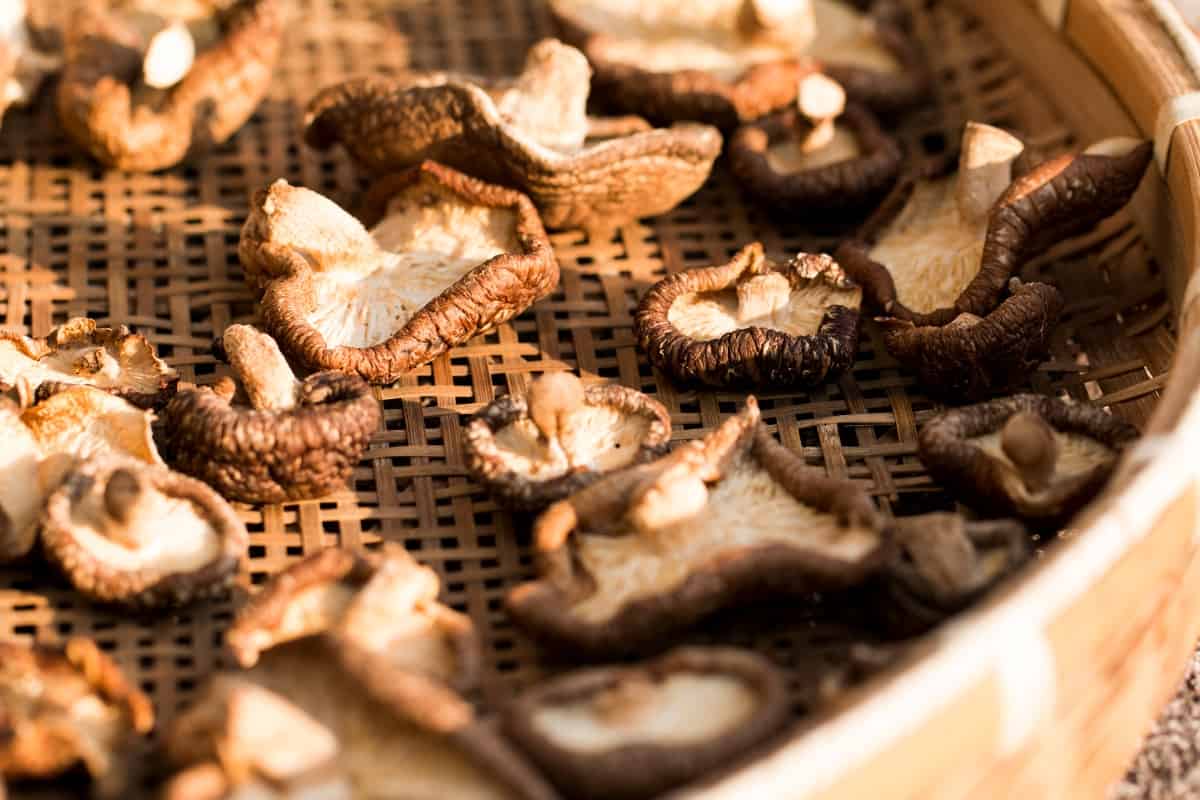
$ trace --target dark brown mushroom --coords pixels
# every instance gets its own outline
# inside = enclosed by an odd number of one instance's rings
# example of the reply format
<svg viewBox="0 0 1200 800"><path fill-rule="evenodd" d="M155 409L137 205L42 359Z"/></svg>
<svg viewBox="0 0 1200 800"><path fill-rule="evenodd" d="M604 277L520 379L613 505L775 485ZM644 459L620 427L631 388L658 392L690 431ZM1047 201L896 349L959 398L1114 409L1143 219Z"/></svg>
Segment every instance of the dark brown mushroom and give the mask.
<svg viewBox="0 0 1200 800"><path fill-rule="evenodd" d="M678 380L716 386L790 387L815 385L851 367L857 353L861 289L847 278L837 263L827 255L799 254L783 265L766 258L759 242L746 246L726 265L691 269L668 276L650 288L639 303L634 319L635 336L652 364Z"/></svg>
<svg viewBox="0 0 1200 800"><path fill-rule="evenodd" d="M796 107L740 127L731 138L728 149L732 169L742 185L771 209L822 214L859 209L878 198L894 184L902 162L901 146L882 130L872 114L864 106L846 105L840 87L818 72L802 79Z"/></svg>
<svg viewBox="0 0 1200 800"><path fill-rule="evenodd" d="M851 482L829 478L775 441L760 422L756 401L748 397L746 408L701 440L691 441L659 460L614 473L547 509L537 520L534 531L540 577L511 591L506 604L515 621L554 644L587 657L606 657L664 644L667 638L721 608L755 595L801 592L849 586L862 581L881 561L885 543L884 524L867 495Z"/></svg>
<svg viewBox="0 0 1200 800"><path fill-rule="evenodd" d="M465 456L470 475L507 507L520 510L537 510L590 484L608 472L657 458L667 451L671 430L670 415L660 403L643 393L620 385L595 385L584 388L577 377L568 373L548 373L534 382L526 399L509 395L487 405L474 416L466 428Z"/></svg>
<svg viewBox="0 0 1200 800"><path fill-rule="evenodd" d="M324 89L308 105L306 142L322 150L340 143L360 166L377 174L434 160L492 182L521 190L533 200L547 226L607 230L629 220L666 213L702 186L722 148L720 132L708 126L685 123L658 130L623 119L618 126L585 116L591 70L578 50L547 39L531 48L523 74L514 80L496 81L474 76L438 73L396 78L358 78Z"/></svg>
<svg viewBox="0 0 1200 800"><path fill-rule="evenodd" d="M999 516L1013 516L1048 526L1064 524L1105 485L1123 451L1137 439L1137 429L1100 409L1084 404L1069 404L1055 398L1026 394L946 411L930 420L920 432L919 457L932 476L951 489L961 501L980 511ZM1047 480L1043 460L1051 461L1054 469Z"/></svg>
<svg viewBox="0 0 1200 800"><path fill-rule="evenodd" d="M927 94L928 77L922 56L897 20L900 16L890 1L873 2L865 15L853 3L834 0L809 0L790 4L782 14L772 14L765 0L711 0L704 2L665 0L631 3L620 0L552 0L550 8L562 39L585 52L595 71L594 92L610 104L657 121L700 120L727 130L785 107L794 100L797 81L813 69L820 69L842 84L851 98L883 113L911 108Z"/></svg>
<svg viewBox="0 0 1200 800"><path fill-rule="evenodd" d="M585 669L546 681L520 694L505 712L505 731L525 750L565 795L582 800L638 800L653 797L701 776L751 750L780 729L789 720L790 706L785 677L766 659L748 651L714 647L686 647L641 664Z"/></svg>
<svg viewBox="0 0 1200 800"><path fill-rule="evenodd" d="M1025 562L1029 554L1029 537L1025 527L1015 520L971 520L953 512L937 512L894 520L892 528L893 551L884 569L889 601L885 612L899 632L907 635L924 630L965 606Z"/></svg>
<svg viewBox="0 0 1200 800"><path fill-rule="evenodd" d="M60 485L48 497L42 519L42 545L48 560L59 567L80 592L98 601L140 608L175 606L224 594L229 589L249 539L244 525L230 506L205 484L162 467L149 466L125 457L95 457L82 461L68 471Z"/></svg>
<svg viewBox="0 0 1200 800"><path fill-rule="evenodd" d="M244 124L266 94L283 39L283 15L280 0L235 0L209 28L212 41L203 42L193 64L187 64L191 37L180 24L168 29L162 41L148 40L135 14L105 7L105 2L89 3L71 18L66 33L65 67L58 89L58 114L64 129L78 144L105 165L123 170L148 171L166 168L226 141ZM211 16L215 3L204 3L204 11Z"/></svg>
<svg viewBox="0 0 1200 800"><path fill-rule="evenodd" d="M143 335L132 333L127 326L99 327L94 320L80 317L71 319L56 328L45 338L37 339L0 331L0 390L15 388L24 397L44 397L70 385L89 385L105 390L143 408L155 408L164 404L174 393L180 376L157 356L154 347Z"/></svg>
<svg viewBox="0 0 1200 800"><path fill-rule="evenodd" d="M479 669L478 643L469 618L436 601L441 585L435 572L417 564L402 546L387 543L381 551L355 553L337 549L324 550L296 563L277 576L241 610L226 634L227 645L243 668L255 665L263 652L286 642L321 634L332 634L368 653L386 653L389 663L459 691L474 687Z"/></svg>
<svg viewBox="0 0 1200 800"><path fill-rule="evenodd" d="M373 391L361 378L335 371L318 372L298 382L273 339L249 326L235 324L226 329L222 338L224 352L232 363L242 392L236 395L229 384L183 390L164 408L163 449L168 462L176 469L205 481L227 498L246 502L273 503L317 498L343 488L365 451L370 438L380 427L381 409Z"/></svg>
<svg viewBox="0 0 1200 800"><path fill-rule="evenodd" d="M36 97L45 79L59 70L62 63L61 54L38 36L25 0L7 0L0 7L0 124L8 108L30 105Z"/></svg>
<svg viewBox="0 0 1200 800"><path fill-rule="evenodd" d="M11 780L53 778L81 763L90 772L97 795L113 798L126 797L129 788L128 751L137 738L151 730L155 718L150 700L126 680L118 666L89 639L74 636L62 646L30 645L13 641L0 641L0 774Z"/></svg>
<svg viewBox="0 0 1200 800"><path fill-rule="evenodd" d="M265 288L260 307L264 323L288 356L309 369L337 369L385 384L475 336L516 316L557 285L559 273L553 250L531 202L518 192L482 182L430 161L419 166L380 180L370 189L362 216L373 232L322 195L278 181L254 197L252 213L243 229L239 252L249 280Z"/></svg>

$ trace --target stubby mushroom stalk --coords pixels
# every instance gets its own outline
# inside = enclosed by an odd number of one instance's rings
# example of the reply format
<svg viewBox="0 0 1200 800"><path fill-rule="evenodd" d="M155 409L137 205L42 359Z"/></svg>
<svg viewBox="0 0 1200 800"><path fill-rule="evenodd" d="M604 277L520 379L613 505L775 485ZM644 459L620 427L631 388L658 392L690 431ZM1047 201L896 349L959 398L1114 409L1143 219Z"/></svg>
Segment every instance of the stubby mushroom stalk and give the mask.
<svg viewBox="0 0 1200 800"><path fill-rule="evenodd" d="M546 373L535 381L530 388L528 399L528 411L530 419L545 439L554 458L564 458L571 469L575 467L570 454L563 448L561 440L571 414L585 405L585 393L583 385L578 376L565 372Z"/></svg>
<svg viewBox="0 0 1200 800"><path fill-rule="evenodd" d="M737 30L746 39L767 39L785 41L800 51L807 47L816 37L818 33L814 6L812 0L741 0L737 15Z"/></svg>
<svg viewBox="0 0 1200 800"><path fill-rule="evenodd" d="M1012 168L1016 158L1024 151L1024 144L1017 138L999 128L971 121L967 124L963 133L956 186L956 199L960 214L968 222L979 222L986 218L991 208L1012 183Z"/></svg>
<svg viewBox="0 0 1200 800"><path fill-rule="evenodd" d="M797 107L800 113L798 118L807 122L807 126L801 135L800 149L803 153L808 154L818 151L830 144L834 138L837 118L845 111L846 97L844 89L834 80L820 73L813 73L800 80L797 93Z"/></svg>
<svg viewBox="0 0 1200 800"><path fill-rule="evenodd" d="M1055 472L1058 455L1058 445L1053 428L1038 415L1030 412L1018 412L1010 417L1001 431L1001 446L1005 454L1016 467L1027 488L1033 493L1048 487Z"/></svg>
<svg viewBox="0 0 1200 800"><path fill-rule="evenodd" d="M140 543L130 532L139 506L138 500L143 491L143 486L137 474L131 470L123 467L115 470L108 477L103 496L103 508L106 515L104 533L110 540L128 549L136 549Z"/></svg>
<svg viewBox="0 0 1200 800"><path fill-rule="evenodd" d="M702 513L708 503L709 493L705 481L686 463L678 463L661 474L650 476L635 492L635 496L627 516L639 533L649 536L665 528L685 521Z"/></svg>
<svg viewBox="0 0 1200 800"><path fill-rule="evenodd" d="M300 385L274 339L250 325L230 325L223 334L222 342L226 356L241 382L254 409L286 410L295 407Z"/></svg>
<svg viewBox="0 0 1200 800"><path fill-rule="evenodd" d="M189 72L194 62L196 51L196 42L184 21L176 20L167 25L152 36L146 49L143 64L143 80L147 86L157 89L168 89L181 81Z"/></svg>

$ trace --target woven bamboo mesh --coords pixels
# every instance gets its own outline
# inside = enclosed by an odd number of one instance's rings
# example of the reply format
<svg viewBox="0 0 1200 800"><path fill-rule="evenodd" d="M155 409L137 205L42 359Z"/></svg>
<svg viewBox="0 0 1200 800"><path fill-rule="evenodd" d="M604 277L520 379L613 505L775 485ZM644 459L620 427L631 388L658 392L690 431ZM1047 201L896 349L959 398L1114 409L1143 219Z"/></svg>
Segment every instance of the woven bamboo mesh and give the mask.
<svg viewBox="0 0 1200 800"><path fill-rule="evenodd" d="M222 634L243 595L300 557L326 547L371 547L384 540L401 542L443 577L447 601L475 619L486 651L482 706L491 706L540 676L562 668L513 627L501 607L504 593L533 574L526 519L503 513L464 473L462 450L464 417L504 393L521 391L543 370L573 367L591 379L615 380L653 394L671 410L677 441L700 436L740 405L741 395L683 390L655 373L635 348L630 313L646 287L668 272L725 261L741 244L760 239L771 253L830 249L842 231L815 232L801 220L774 220L745 200L722 164L703 189L670 215L624 227L608 242L567 231L552 236L563 272L559 290L514 321L380 391L386 417L348 491L316 502L240 509L252 535L236 597L145 620L90 605L41 564L0 568L0 633L50 641L73 633L94 637L155 700L162 723L187 703L204 679L221 665ZM303 106L316 89L352 74L438 68L507 74L519 69L527 45L552 32L540 0L294 0L289 36L270 96L234 141L190 165L151 176L104 171L79 155L57 134L51 101L6 118L0 145L0 325L40 336L72 314L131 324L149 336L187 381L210 382L222 371L208 354L208 344L229 322L253 320L253 301L241 278L235 247L250 193L280 176L351 204L364 184L343 154L310 151L300 140ZM1070 300L1049 361L1032 378L1033 389L1103 406L1139 425L1150 417L1175 345L1160 274L1136 231L1123 213L1028 265L1022 278L1051 281ZM764 420L784 443L830 474L859 481L889 513L903 514L952 506L952 500L931 483L915 455L917 427L937 408L884 351L877 329L867 325L853 373L806 393L760 395ZM909 0L916 31L935 69L938 107L914 116L902 129L907 145L930 153L956 137L965 119L975 119L1020 129L1040 152L1051 154L1079 144L1046 100L1030 88L987 33L948 0ZM830 685L861 678L871 659L855 658L874 635L841 603L811 598L725 615L692 638L753 646L792 670L797 713L813 708Z"/></svg>

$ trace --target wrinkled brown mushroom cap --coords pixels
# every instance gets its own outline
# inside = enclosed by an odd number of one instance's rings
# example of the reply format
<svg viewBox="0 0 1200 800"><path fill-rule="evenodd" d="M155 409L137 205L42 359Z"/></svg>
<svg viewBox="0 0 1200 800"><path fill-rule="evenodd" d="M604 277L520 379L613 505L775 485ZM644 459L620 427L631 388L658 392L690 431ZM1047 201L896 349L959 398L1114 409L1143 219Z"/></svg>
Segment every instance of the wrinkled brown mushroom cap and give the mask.
<svg viewBox="0 0 1200 800"><path fill-rule="evenodd" d="M581 670L542 683L520 694L505 712L504 729L566 795L587 800L638 800L655 796L698 777L731 760L767 739L787 722L790 710L785 677L766 659L749 651L714 647L678 648L655 660L629 666L604 667Z"/></svg>
<svg viewBox="0 0 1200 800"><path fill-rule="evenodd" d="M91 3L72 18L66 37L66 64L58 89L58 114L67 134L104 165L124 170L149 171L172 167L189 155L205 151L229 139L252 114L267 91L283 39L282 5L279 0L237 0L221 19L222 37L199 55L182 81L170 88L160 104L153 106L137 103L133 92L142 63L140 35L117 14L103 7L106 3Z"/></svg>
<svg viewBox="0 0 1200 800"><path fill-rule="evenodd" d="M71 319L55 329L45 338L37 339L0 331L0 391L14 388L28 396L42 398L71 385L88 385L105 390L143 408L158 408L175 393L179 375L157 356L154 347L143 335L132 333L127 326L99 327L95 321L83 317Z"/></svg>
<svg viewBox="0 0 1200 800"><path fill-rule="evenodd" d="M563 447L572 449L568 461L553 456L530 417L528 398L509 396L496 400L479 411L466 427L465 460L472 478L483 485L493 497L511 509L538 510L594 482L608 472L657 458L667 451L671 430L670 415L660 403L641 392L619 385L587 386L584 404L574 412L573 430Z"/></svg>
<svg viewBox="0 0 1200 800"><path fill-rule="evenodd" d="M0 641L0 773L9 778L51 778L82 762L96 782L96 792L102 796L122 797L127 786L126 752L138 734L147 734L155 723L151 701L127 681L118 666L90 640L74 636L62 646L30 645L13 641Z"/></svg>
<svg viewBox="0 0 1200 800"><path fill-rule="evenodd" d="M805 75L819 68L845 87L849 96L881 113L901 111L919 104L928 92L928 75L922 56L898 22L899 16L892 2L872 2L869 15L875 40L899 65L894 72L838 62L836 48L819 47L829 51L827 60L795 57L796 47L789 43L787 54L746 66L737 76L723 76L704 69L690 68L656 71L646 67L644 59L617 57L612 50L623 38L613 31L596 29L583 18L577 5L605 5L597 0L572 1L556 0L548 6L561 38L585 52L595 71L593 91L611 105L658 122L701 120L726 131L789 105L795 98L796 84ZM620 12L606 16L617 25L622 24ZM686 18L691 10L683 7L677 16ZM827 7L857 4L828 2ZM818 28L817 43L823 42Z"/></svg>
<svg viewBox="0 0 1200 800"><path fill-rule="evenodd" d="M605 229L633 219L666 213L701 187L720 153L722 140L718 131L708 126L686 123L656 130L632 128L624 135L565 146L546 146L535 135L574 125L569 109L577 105L581 114L583 103L561 102L554 105L558 118L534 120L534 130L506 117L496 103L504 83L473 76L436 73L397 78L358 78L324 89L308 104L306 142L322 150L340 143L360 166L377 174L432 160L529 194L547 227ZM539 64L535 59L540 50L568 47L545 40L534 47L524 78L539 69L555 68L551 60ZM560 89L572 98L583 100L590 90L587 72ZM548 102L554 95L547 91L543 99Z"/></svg>
<svg viewBox="0 0 1200 800"><path fill-rule="evenodd" d="M861 291L845 277L837 263L825 255L800 254L784 266L765 258L759 242L746 246L726 265L691 269L668 276L650 288L640 302L634 316L634 330L641 348L655 366L680 381L715 386L791 387L815 385L851 367L857 352ZM791 289L785 304L741 322L734 311L718 312L727 305L739 306L738 293L748 282L772 274L784 275ZM690 317L694 311L723 324L697 324L697 332L680 328L685 312Z"/></svg>
<svg viewBox="0 0 1200 800"><path fill-rule="evenodd" d="M220 595L228 591L248 542L247 529L227 503L203 483L163 468L120 457L93 457L74 466L48 498L42 520L42 543L47 559L59 567L80 592L99 601L141 608L173 606Z"/></svg>
<svg viewBox="0 0 1200 800"><path fill-rule="evenodd" d="M1068 404L1055 398L1025 394L945 411L928 422L919 435L919 456L933 477L951 489L961 501L978 510L998 516L1012 516L1047 525L1062 524L1099 492L1110 476L1122 452L1136 440L1138 433L1134 427L1095 407L1081 404ZM1058 458L1058 467L1047 488L1032 492L1025 487L1018 471L1001 448L999 433L1010 417L1023 411L1038 416L1053 429L1063 451Z"/></svg>
<svg viewBox="0 0 1200 800"><path fill-rule="evenodd" d="M944 325L917 325L906 320L882 319L885 347L902 364L916 372L922 388L931 395L952 403L972 402L1019 387L1048 354L1054 329L1065 305L1065 300L1059 291L1050 285L1038 283L1017 284L1008 298L983 319L965 313Z"/></svg>
<svg viewBox="0 0 1200 800"><path fill-rule="evenodd" d="M541 578L517 587L507 596L507 608L518 623L555 645L587 657L605 657L662 645L668 637L719 609L755 596L843 587L859 583L878 566L885 548L885 527L871 500L854 483L829 478L775 441L760 423L756 402L749 397L746 408L703 439L688 443L659 460L610 475L544 511L533 529Z"/></svg>
<svg viewBox="0 0 1200 800"><path fill-rule="evenodd" d="M828 213L862 208L891 187L899 172L903 155L899 144L882 130L872 114L862 106L848 105L838 120L838 126L855 140L860 155L847 159L805 168L802 161L797 171L783 171L776 163L770 151L778 147L798 148L799 112L792 108L740 127L730 139L728 150L731 166L740 183L766 206L791 211Z"/></svg>
<svg viewBox="0 0 1200 800"><path fill-rule="evenodd" d="M402 240L398 247L432 251L433 241L454 243L453 253L422 253L440 258L438 269L422 269L423 288L411 288L413 266L404 250L383 249L359 223L318 194L278 183L255 197L238 249L249 279L265 287L260 307L264 324L290 358L310 369L337 369L386 384L476 335L510 320L557 285L559 273L553 250L530 200L515 191L482 182L430 161L380 180L370 189L361 219L382 235ZM355 281L351 297L325 274L335 271L376 277L384 286ZM480 258L462 256L463 237L472 237L472 249ZM360 326L353 314L369 317ZM323 292L329 293L325 305L319 303ZM313 324L315 314L325 331Z"/></svg>

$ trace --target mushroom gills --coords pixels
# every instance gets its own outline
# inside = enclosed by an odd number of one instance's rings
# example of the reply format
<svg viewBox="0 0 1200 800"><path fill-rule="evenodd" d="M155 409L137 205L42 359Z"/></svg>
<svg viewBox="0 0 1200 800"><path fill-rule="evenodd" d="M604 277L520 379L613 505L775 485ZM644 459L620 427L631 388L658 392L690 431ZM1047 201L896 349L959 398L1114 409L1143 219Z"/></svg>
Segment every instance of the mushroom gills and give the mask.
<svg viewBox="0 0 1200 800"><path fill-rule="evenodd" d="M605 37L604 58L654 72L700 69L726 81L735 79L750 66L807 55L831 62L889 72L901 71L899 60L876 39L873 22L849 3L835 0L812 0L811 12L806 11L807 3L793 3L792 14L777 19L777 35L746 37L740 24L741 0L707 0L700 2L679 0L556 0L557 9ZM815 15L815 37L806 48L803 37L788 35L792 29L804 30L808 13Z"/></svg>
<svg viewBox="0 0 1200 800"><path fill-rule="evenodd" d="M1047 488L1053 487L1055 483L1086 473L1115 459L1116 453L1106 445L1089 436L1054 430L1054 437L1057 447L1057 458ZM1005 452L1002 442L1002 431L996 431L977 437L971 437L967 441L979 448L1005 467L1007 473L1010 477L1013 490L1028 496L1035 496L1037 492L1031 492L1026 487L1021 471Z"/></svg>
<svg viewBox="0 0 1200 800"><path fill-rule="evenodd" d="M60 392L25 410L22 417L45 456L64 455L77 459L86 459L95 455L112 453L124 455L146 463L160 465L164 464L156 449L151 429L152 415L98 389L81 386ZM43 476L48 480L53 480L52 476Z"/></svg>
<svg viewBox="0 0 1200 800"><path fill-rule="evenodd" d="M858 138L853 130L843 125L837 125L834 129L833 137L827 144L810 152L804 152L796 139L790 137L769 146L766 152L766 160L771 170L780 174L792 174L817 169L857 158L863 155Z"/></svg>
<svg viewBox="0 0 1200 800"><path fill-rule="evenodd" d="M742 308L746 300L739 300L739 292L735 289L686 294L675 300L668 312L668 321L681 333L695 340L704 341L716 339L740 328L757 327L779 331L794 336L815 336L829 307L835 305L857 309L861 300L861 288L842 288L825 281L810 281L799 287L793 286L784 303L761 315L747 315ZM756 280L764 276L755 276L747 280Z"/></svg>
<svg viewBox="0 0 1200 800"><path fill-rule="evenodd" d="M757 692L736 677L717 673L674 672L658 680L638 674L625 675L613 685L595 694L541 707L532 716L533 727L542 735L565 749L583 753L598 753L626 746L686 746L719 739L752 718L761 702Z"/></svg>
<svg viewBox="0 0 1200 800"><path fill-rule="evenodd" d="M638 599L670 593L686 581L690 575L730 553L771 544L818 549L827 558L854 563L878 548L877 533L864 527L842 525L835 516L799 502L748 455L740 455L729 467L725 478L709 487L707 508L702 513L652 533L634 532L628 524L623 531L600 534L577 531L573 534L577 560L594 581L595 589L571 608L574 615L591 623L604 622Z"/></svg>
<svg viewBox="0 0 1200 800"><path fill-rule="evenodd" d="M14 340L0 340L0 383L15 385L23 379L35 386L48 382L97 386L102 389L127 388L152 395L160 390L161 374L151 353L147 352L148 358L138 358L136 352L122 353L115 348L97 345L85 345L52 350L40 356L31 355Z"/></svg>
<svg viewBox="0 0 1200 800"><path fill-rule="evenodd" d="M559 434L560 449L549 446L534 423L526 417L521 417L495 433L496 448L503 454L509 469L525 478L547 480L569 473L573 465L595 471L608 471L629 465L637 458L640 446L648 434L652 420L643 415L626 414L617 409L600 405L585 405L566 416L566 422Z"/></svg>
<svg viewBox="0 0 1200 800"><path fill-rule="evenodd" d="M316 302L305 318L324 338L327 346L369 347L383 342L399 331L412 315L476 267L495 256L520 249L515 237L516 219L513 210L472 205L444 190L423 187L419 195L403 194L390 202L387 215L371 231L378 251L366 262L342 262L312 274Z"/></svg>

